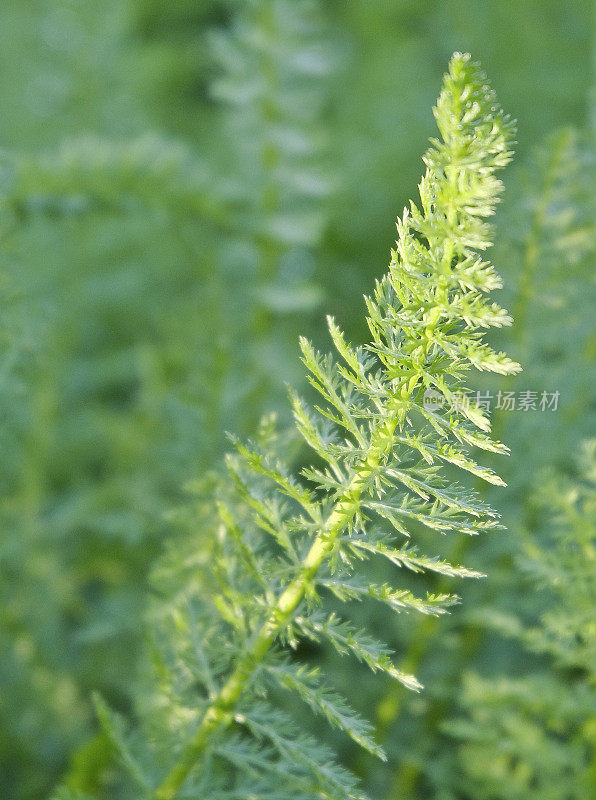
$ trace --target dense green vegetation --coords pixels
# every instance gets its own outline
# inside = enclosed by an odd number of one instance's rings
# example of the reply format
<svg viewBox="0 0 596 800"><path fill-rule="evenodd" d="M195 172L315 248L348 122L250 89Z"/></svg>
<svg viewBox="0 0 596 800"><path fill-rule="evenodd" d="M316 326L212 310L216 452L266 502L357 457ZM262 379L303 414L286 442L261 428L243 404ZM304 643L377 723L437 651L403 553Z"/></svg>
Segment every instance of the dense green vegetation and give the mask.
<svg viewBox="0 0 596 800"><path fill-rule="evenodd" d="M596 241L596 169L592 2L527 2L377 3L300 0L124 0L101 3L60 0L7 0L0 11L0 142L1 441L0 788L7 799L140 797L145 791L121 776L115 730L99 722L116 713L143 765L152 759L158 776L174 763L143 748L157 736L172 753L183 744L171 731L192 729L211 692L203 673L191 674L193 634L204 612L196 601L200 554L212 547L208 586L228 545L214 534L247 513L225 477L226 430L277 452L292 469L319 468L287 430L286 380L315 404L298 359L299 332L327 351L323 310L332 313L350 341L369 341L359 298L381 276L395 235L392 222L415 191L427 138L434 134L431 109L451 52L468 50L481 61L504 108L517 120L516 165L505 170L506 193L497 213L493 260L505 286L495 297L513 314L514 327L489 331L488 344L523 364L520 375L477 374L469 387L489 404L493 437L511 447L512 457L484 456L508 487L470 482L482 506L497 508L509 533L487 530L477 537L415 533L422 551L489 577L463 583L447 574L404 577L403 590L463 597L447 616L393 617L381 604L349 603L350 624L391 649L396 671L415 675L425 688L416 695L400 684L336 653L344 628L320 636L306 618L296 656L373 723L372 738L388 755L385 764L311 717L300 701L270 691L304 737L301 758L338 753L328 796L359 796L344 768L355 772L369 797L446 800L590 797L596 786L594 671L594 543L593 454L596 341L593 320ZM382 560L371 562L370 582L380 587L396 577ZM255 797L300 797L297 789L256 784ZM224 797L248 796L242 785L217 787ZM326 598L327 612L345 616L344 603ZM308 348L303 355L316 378L321 366ZM269 713L261 707L252 719L254 733ZM421 222L410 235L431 242ZM223 647L217 675L232 653ZM255 626L267 604L251 611Z"/></svg>

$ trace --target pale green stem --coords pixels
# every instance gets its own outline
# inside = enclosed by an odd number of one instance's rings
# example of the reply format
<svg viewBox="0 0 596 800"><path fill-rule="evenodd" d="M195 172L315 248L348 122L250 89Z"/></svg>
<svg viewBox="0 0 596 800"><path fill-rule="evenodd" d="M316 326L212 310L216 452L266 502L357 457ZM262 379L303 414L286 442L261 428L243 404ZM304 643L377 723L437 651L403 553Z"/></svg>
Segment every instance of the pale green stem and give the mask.
<svg viewBox="0 0 596 800"><path fill-rule="evenodd" d="M185 780L204 752L209 741L216 733L230 724L233 718L233 711L250 680L274 642L279 631L289 619L303 598L307 587L330 552L336 539L351 522L357 510L360 496L370 475L376 472L383 457L392 448L395 429L404 416L402 410L393 412L377 431L369 453L345 493L336 504L324 528L316 537L303 562L299 573L278 598L269 615L247 650L205 714L193 737L184 750L178 762L170 771L154 795L154 800L173 800Z"/></svg>

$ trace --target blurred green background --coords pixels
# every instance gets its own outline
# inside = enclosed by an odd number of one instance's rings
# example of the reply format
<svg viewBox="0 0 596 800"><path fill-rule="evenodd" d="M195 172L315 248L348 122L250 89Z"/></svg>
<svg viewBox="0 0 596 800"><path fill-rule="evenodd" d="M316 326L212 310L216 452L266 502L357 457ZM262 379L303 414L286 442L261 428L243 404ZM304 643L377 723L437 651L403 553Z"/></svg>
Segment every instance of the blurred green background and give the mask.
<svg viewBox="0 0 596 800"><path fill-rule="evenodd" d="M551 587L570 584L574 568L563 559L540 571L556 507L568 539L580 514L582 535L595 523L581 476L590 476L588 436L594 436L596 337L594 327L596 44L593 1L510 0L342 2L338 0L4 0L0 9L0 293L1 520L0 547L0 794L7 800L37 800L65 787L114 798L108 745L98 732L89 696L97 689L126 716L132 716L144 631L147 577L165 542L184 534L168 520L168 511L183 502L185 482L220 466L227 431L249 436L262 413L275 409L286 422L285 381L301 385L296 339L299 331L324 344L324 313L334 313L353 341L366 335L361 297L385 269L397 214L416 193L427 138L435 133L431 109L451 52L468 51L481 62L505 110L518 120L517 159L507 172L493 259L505 280L504 301L517 318L514 329L499 333L499 344L524 365L525 373L498 385L479 375L478 387L488 391L561 391L557 412L495 412L495 431L514 451L498 468L510 485L489 498L502 511L511 533L459 545L468 565L489 572L489 581L460 588L464 605L440 626L410 622L383 635L430 689L416 698L362 675L362 711L376 720L391 758L387 766L358 761L346 743L335 743L374 798L490 798L558 800L596 796L594 693L593 569L585 575L581 597L558 596ZM587 646L571 664L530 636L552 605ZM355 680L327 653L312 654L334 670L339 684ZM593 538L572 547L589 566ZM548 480L553 488L545 499L539 490ZM478 770L487 758L495 769Z"/></svg>

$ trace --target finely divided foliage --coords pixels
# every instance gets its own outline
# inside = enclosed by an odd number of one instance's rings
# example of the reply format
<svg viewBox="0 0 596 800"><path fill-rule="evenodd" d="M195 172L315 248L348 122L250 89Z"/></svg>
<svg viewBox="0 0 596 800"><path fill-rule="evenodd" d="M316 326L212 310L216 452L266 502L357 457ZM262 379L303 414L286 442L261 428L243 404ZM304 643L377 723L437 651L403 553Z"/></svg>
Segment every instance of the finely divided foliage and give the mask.
<svg viewBox="0 0 596 800"><path fill-rule="evenodd" d="M469 491L447 479L445 470L456 468L497 485L501 480L470 457L470 447L502 453L507 449L489 437L489 422L479 408L458 402L465 374L473 367L507 375L520 367L483 341L484 329L511 323L507 313L486 298L486 293L501 284L492 266L478 255L490 245L490 230L484 219L493 213L502 185L494 173L510 161L511 122L500 112L484 78L467 55L454 54L434 113L442 139L434 140L424 159L427 169L420 185L420 207L412 204L398 222L398 239L388 272L367 301L370 343L353 348L333 319L327 321L337 356L319 354L306 339L301 341L303 360L320 400L314 410L295 394L291 394L297 428L313 452L312 464L296 478L277 456L286 444L268 421L250 447L235 441L236 453L228 457L229 479L216 486L214 499L202 504L206 525L205 545L185 565L188 580L177 579L177 596L162 608L176 634L170 670L161 662L159 718L170 732L160 731L150 757L124 744L102 706L102 715L132 774L146 795L162 800L178 797L241 798L362 798L354 777L335 763L326 748L297 729L286 712L274 707L274 697L289 691L367 750L383 758L370 725L322 681L318 671L290 657L299 640L328 641L334 648L418 691L418 679L400 670L387 647L325 607L330 594L342 601L373 599L393 610L440 615L457 599L449 595L418 597L408 590L366 580L363 562L377 556L414 572L430 571L450 576L479 577L477 573L420 552L410 540L422 526L436 532L475 534L498 525L498 515ZM442 403L424 404L427 389L439 394Z"/></svg>

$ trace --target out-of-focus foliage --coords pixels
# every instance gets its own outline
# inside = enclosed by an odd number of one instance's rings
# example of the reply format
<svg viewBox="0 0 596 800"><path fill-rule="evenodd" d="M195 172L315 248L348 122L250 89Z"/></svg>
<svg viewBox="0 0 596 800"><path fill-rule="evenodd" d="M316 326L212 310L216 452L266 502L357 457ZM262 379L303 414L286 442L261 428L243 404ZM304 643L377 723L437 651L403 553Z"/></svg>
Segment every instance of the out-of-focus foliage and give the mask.
<svg viewBox="0 0 596 800"><path fill-rule="evenodd" d="M226 429L248 435L264 410L280 407L284 379L296 380L296 332L319 339L313 311L326 291L325 307L341 318L351 339L364 334L357 297L381 271L394 233L391 221L415 189L421 151L434 123L429 112L446 58L456 49L471 51L488 71L504 105L517 119L521 167L509 173L494 260L505 281L503 301L519 322L493 341L525 365L522 375L484 384L489 391L561 391L557 412L495 412L494 433L514 450L500 469L509 485L497 500L489 492L484 499L502 509L510 534L488 534L468 546L466 559L491 579L467 586L467 604L424 636L369 609L360 620L418 671L428 690L417 698L388 691L378 714L389 765L360 760L341 738L331 744L358 771L371 795L394 797L398 780L403 797L441 797L443 783L465 797L452 772L459 770L455 740L441 730L444 720L463 716L461 674L494 676L521 669L530 656L499 627L513 613L531 627L540 619L542 598L519 567L520 530L539 543L546 530L533 502L535 479L545 465L564 476L571 472L576 443L594 431L594 145L584 130L590 103L594 120L593 7L591 0L540 0L366 3L214 0L5 0L0 7L1 297L0 403L2 410L0 588L0 793L10 800L38 800L63 779L95 796L97 774L110 786L109 744L98 730L89 699L94 688L130 717L143 615L145 577L165 539L187 537L162 519L186 480L218 465ZM335 671L340 685L359 681L358 711L370 714L379 685L356 667L346 670L325 647L312 644L305 657ZM557 673L563 693L569 673Z"/></svg>
<svg viewBox="0 0 596 800"><path fill-rule="evenodd" d="M8 594L6 624L10 642L5 651L17 684L5 694L2 709L3 729L11 733L3 756L8 777L24 769L35 786L43 786L52 769L60 769L66 753L91 720L87 695L98 684L125 703L136 656L134 646L141 628L143 575L158 549L164 498L176 491L181 463L190 464L190 451L180 453L180 438L167 420L168 411L182 428L197 428L200 406L185 415L181 388L166 397L158 366L165 362L167 335L172 330L173 310L189 304L188 284L196 285L196 263L192 272L183 238L175 232L189 212L176 203L175 220L157 205L128 193L132 175L151 172L160 189L170 188L170 174L180 167L175 148L162 151L151 143L119 148L91 142L67 147L48 164L18 158L5 188L3 211L5 218L4 248L22 313L16 346L30 351L25 374L19 374L19 397L13 403L23 423L12 430L12 459L3 459L3 588ZM204 226L193 218L193 237ZM28 686L39 686L36 697L28 695ZM181 383L169 379L171 389Z"/></svg>
<svg viewBox="0 0 596 800"><path fill-rule="evenodd" d="M480 800L502 798L509 800L543 798L554 800L589 798L596 787L596 624L593 613L596 602L596 440L583 443L578 478L564 481L552 474L544 479L536 495L542 539L528 537L517 565L539 597L542 609L538 623L527 627L516 618L500 620L504 631L520 640L530 652L538 654L529 672L487 679L471 673L465 676L462 705L470 717L452 721L446 727L447 732L463 742L458 753L458 787L444 797L470 795Z"/></svg>
<svg viewBox="0 0 596 800"><path fill-rule="evenodd" d="M3 107L0 123L0 137L3 147L34 151L56 147L63 139L89 132L117 137L132 136L151 125L152 117L142 88L139 52L131 43L134 3L129 0L109 0L100 4L89 0L6 0L0 12L0 85Z"/></svg>
<svg viewBox="0 0 596 800"><path fill-rule="evenodd" d="M165 532L162 517L188 477L220 454L226 426L247 434L261 410L264 388L275 374L280 395L294 315L306 313L317 300L309 254L322 230L324 186L298 170L319 165L313 127L320 112L325 63L317 63L317 84L301 102L309 104L309 124L300 118L301 107L281 108L269 95L253 91L255 83L277 64L279 74L304 69L306 87L313 43L302 44L301 33L314 24L311 9L276 16L263 40L257 5L239 25L256 59L239 75L225 65L242 96L226 118L250 117L248 162L262 161L260 172L241 175L229 164L229 175L173 139L149 133L120 141L91 135L69 138L52 148L49 131L43 153L7 153L3 185L3 248L6 264L5 436L10 437L3 462L3 567L6 692L0 710L5 739L0 754L6 796L39 796L68 765L68 756L91 732L90 691L98 688L123 711L130 707L144 608L144 577ZM269 224L282 217L288 196L302 200L313 185L317 196L309 205L310 224L298 240L284 241L284 232L261 228L263 196L269 199ZM97 6L76 10L65 4L68 19L87 25L81 43L104 34L96 28ZM300 154L269 162L273 133L270 113L281 130L279 153L287 139L299 141ZM94 110L116 102L102 79ZM222 122L222 136L235 137L233 125ZM265 250L268 254L267 273L257 279ZM281 32L285 49L269 52ZM48 8L43 26L59 23ZM116 47L113 30L100 46ZM75 83L81 78L73 67L67 73ZM15 9L9 20L16 25L20 15ZM262 65L257 57L263 50L269 54Z"/></svg>

